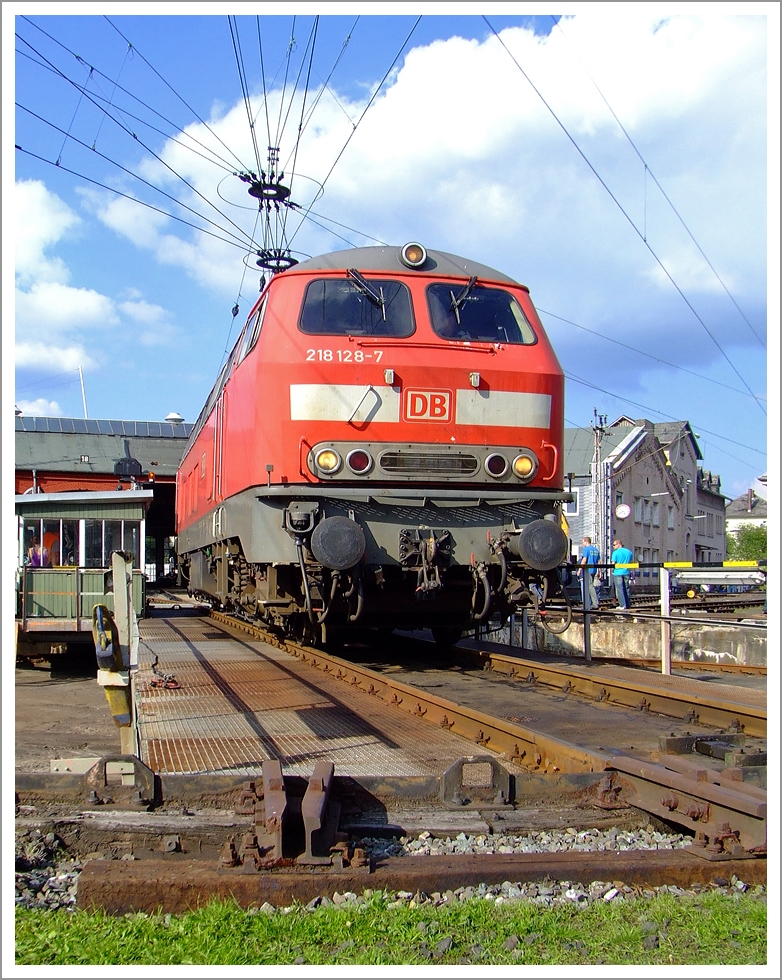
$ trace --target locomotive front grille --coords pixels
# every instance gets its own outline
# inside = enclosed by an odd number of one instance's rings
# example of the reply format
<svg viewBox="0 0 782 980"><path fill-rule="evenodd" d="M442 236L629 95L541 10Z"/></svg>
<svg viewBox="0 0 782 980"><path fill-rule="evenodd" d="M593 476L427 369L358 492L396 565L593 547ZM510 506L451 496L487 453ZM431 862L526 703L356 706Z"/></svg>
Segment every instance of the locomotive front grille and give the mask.
<svg viewBox="0 0 782 980"><path fill-rule="evenodd" d="M380 468L387 473L395 475L445 477L466 477L474 475L478 471L480 463L476 456L463 453L451 453L447 454L404 451L389 451L383 453L379 459Z"/></svg>

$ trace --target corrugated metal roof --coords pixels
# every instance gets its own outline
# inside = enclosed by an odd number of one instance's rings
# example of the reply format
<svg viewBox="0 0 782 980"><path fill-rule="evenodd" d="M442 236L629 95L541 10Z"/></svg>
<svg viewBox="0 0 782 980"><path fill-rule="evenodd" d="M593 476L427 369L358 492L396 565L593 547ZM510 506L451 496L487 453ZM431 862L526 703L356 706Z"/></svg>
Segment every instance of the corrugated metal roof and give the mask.
<svg viewBox="0 0 782 980"><path fill-rule="evenodd" d="M193 426L192 423L181 422L110 420L32 416L15 416L15 431L127 436L158 438L187 438Z"/></svg>
<svg viewBox="0 0 782 980"><path fill-rule="evenodd" d="M139 461L144 472L151 470L161 476L174 476L179 465L193 423L178 423L18 416L15 420L15 453L17 469L80 473L113 474L115 464L122 458L133 458ZM81 456L88 456L88 462L81 462Z"/></svg>

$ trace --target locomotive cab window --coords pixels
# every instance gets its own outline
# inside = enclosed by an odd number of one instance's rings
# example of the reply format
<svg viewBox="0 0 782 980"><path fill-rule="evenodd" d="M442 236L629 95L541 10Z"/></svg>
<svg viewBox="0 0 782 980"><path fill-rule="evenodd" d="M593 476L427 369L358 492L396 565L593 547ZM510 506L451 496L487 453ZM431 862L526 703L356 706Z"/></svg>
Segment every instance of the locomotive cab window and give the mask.
<svg viewBox="0 0 782 980"><path fill-rule="evenodd" d="M268 299L268 294L262 302L260 307L253 317L251 317L247 324L242 338L240 351L237 363L241 363L245 356L252 350L256 343L260 334L267 305Z"/></svg>
<svg viewBox="0 0 782 980"><path fill-rule="evenodd" d="M391 280L365 280L359 276L361 281L334 279L315 280L307 286L298 327L304 334L323 335L405 337L412 335L415 329L409 290L403 283Z"/></svg>
<svg viewBox="0 0 782 980"><path fill-rule="evenodd" d="M448 340L523 345L536 344L536 336L517 299L508 291L476 285L472 280L465 284L436 283L428 286L426 293L431 322L435 333L440 337Z"/></svg>

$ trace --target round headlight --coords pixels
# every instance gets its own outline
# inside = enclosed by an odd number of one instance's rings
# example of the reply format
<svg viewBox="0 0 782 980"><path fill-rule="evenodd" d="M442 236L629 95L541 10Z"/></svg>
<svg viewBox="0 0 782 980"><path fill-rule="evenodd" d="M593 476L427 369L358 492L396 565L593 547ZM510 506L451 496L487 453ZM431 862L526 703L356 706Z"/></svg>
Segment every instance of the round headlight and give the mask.
<svg viewBox="0 0 782 980"><path fill-rule="evenodd" d="M527 481L532 479L536 474L538 467L538 462L535 456L531 453L521 453L514 460L512 466L513 471L518 478Z"/></svg>
<svg viewBox="0 0 782 980"><path fill-rule="evenodd" d="M341 467L341 459L338 453L332 449L323 449L318 452L315 457L315 464L318 470L324 473L330 474L335 472Z"/></svg>
<svg viewBox="0 0 782 980"><path fill-rule="evenodd" d="M492 453L485 458L484 466L487 473L494 478L499 478L505 475L508 471L508 463L505 457L498 453Z"/></svg>
<svg viewBox="0 0 782 980"><path fill-rule="evenodd" d="M347 464L354 473L358 475L362 475L368 472L372 466L372 457L365 450L356 449L347 454Z"/></svg>
<svg viewBox="0 0 782 980"><path fill-rule="evenodd" d="M425 263L427 256L425 248L418 243L412 242L405 245L401 252L401 258L403 263L410 268L419 268Z"/></svg>

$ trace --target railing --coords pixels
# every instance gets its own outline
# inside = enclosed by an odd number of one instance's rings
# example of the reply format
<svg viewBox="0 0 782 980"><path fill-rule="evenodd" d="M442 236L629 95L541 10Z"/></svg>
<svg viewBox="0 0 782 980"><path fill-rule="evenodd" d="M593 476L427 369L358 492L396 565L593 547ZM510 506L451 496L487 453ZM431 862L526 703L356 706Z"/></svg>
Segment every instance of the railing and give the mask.
<svg viewBox="0 0 782 980"><path fill-rule="evenodd" d="M25 566L18 570L16 616L21 632L62 631L91 631L93 607L100 602L113 611L113 593L109 588L111 571L106 569L68 567L36 568ZM145 605L145 574L136 568L132 573L132 598L137 617L143 616Z"/></svg>

